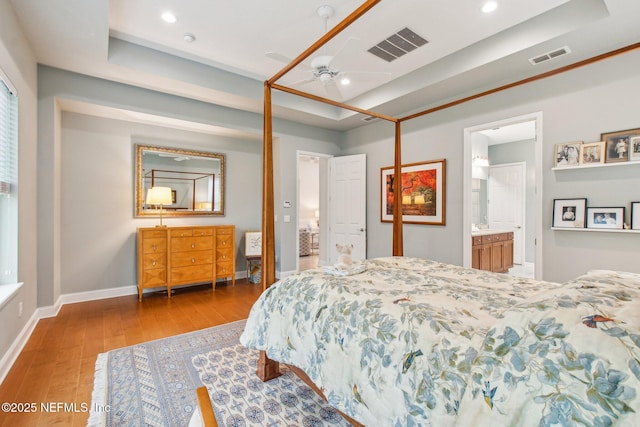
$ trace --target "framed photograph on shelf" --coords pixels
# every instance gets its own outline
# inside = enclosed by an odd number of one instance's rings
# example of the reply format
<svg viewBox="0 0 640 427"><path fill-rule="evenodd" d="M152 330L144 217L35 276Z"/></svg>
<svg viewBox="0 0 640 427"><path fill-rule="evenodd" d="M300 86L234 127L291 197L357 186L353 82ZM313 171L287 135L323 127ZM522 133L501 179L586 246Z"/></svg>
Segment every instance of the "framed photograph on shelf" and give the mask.
<svg viewBox="0 0 640 427"><path fill-rule="evenodd" d="M400 185L401 190L402 218L404 223L436 225L445 225L446 216L445 212L446 188L446 163L445 159L402 165L401 172L401 183L394 183L394 170L393 166L381 168L381 222L393 222L394 192L395 185Z"/></svg>
<svg viewBox="0 0 640 427"><path fill-rule="evenodd" d="M610 229L624 229L624 217L625 207L589 207L587 210L587 228Z"/></svg>
<svg viewBox="0 0 640 427"><path fill-rule="evenodd" d="M640 161L640 136L635 136L630 138L629 159L631 161Z"/></svg>
<svg viewBox="0 0 640 427"><path fill-rule="evenodd" d="M597 164L604 163L605 157L605 144L602 140L598 142L587 143L580 145L580 164L583 165Z"/></svg>
<svg viewBox="0 0 640 427"><path fill-rule="evenodd" d="M640 230L640 202L631 202L631 229L638 230Z"/></svg>
<svg viewBox="0 0 640 427"><path fill-rule="evenodd" d="M556 144L555 149L555 167L574 167L579 166L580 162L580 148L583 142L581 141L577 141L573 142L565 143L560 143Z"/></svg>
<svg viewBox="0 0 640 427"><path fill-rule="evenodd" d="M556 228L584 228L585 226L586 210L587 198L576 198L574 199L554 199L553 210L553 217L552 226Z"/></svg>
<svg viewBox="0 0 640 427"><path fill-rule="evenodd" d="M624 162L629 160L632 147L630 146L631 140L640 136L640 129L631 129L627 130L605 133L601 133L601 140L605 142L606 151L605 160L606 163Z"/></svg>

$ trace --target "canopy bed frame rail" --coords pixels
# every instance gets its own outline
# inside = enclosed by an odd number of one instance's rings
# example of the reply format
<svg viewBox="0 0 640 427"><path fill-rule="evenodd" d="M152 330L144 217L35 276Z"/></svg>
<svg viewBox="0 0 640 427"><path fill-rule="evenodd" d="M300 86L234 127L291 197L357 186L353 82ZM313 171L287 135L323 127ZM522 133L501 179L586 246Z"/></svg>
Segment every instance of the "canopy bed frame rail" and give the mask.
<svg viewBox="0 0 640 427"><path fill-rule="evenodd" d="M640 42L616 50L489 90L453 101L404 117L396 118L360 108L279 85L275 82L364 15L382 0L368 0L307 49L279 72L264 83L264 126L263 145L262 228L263 237L262 242L263 263L262 280L263 291L276 282L275 269L274 201L273 186L273 139L271 90L275 89L324 103L382 119L395 124L394 180L400 182L402 160L401 155L401 123L419 117L489 95L549 77L638 49ZM403 256L403 236L402 207L400 203L394 203L393 214L393 230L392 255ZM265 351L260 351L257 374L264 382L280 375L278 362L267 358ZM394 200L400 200L400 186L394 186Z"/></svg>
<svg viewBox="0 0 640 427"><path fill-rule="evenodd" d="M180 171L170 170L152 169L143 175L143 181L150 180L150 187L155 187L156 180L191 181L192 191L191 210L196 211L196 187L197 181L210 178L215 182L215 174L211 173L198 172ZM210 198L212 206L215 199L215 188L212 184ZM164 209L166 210L177 209L174 208L165 206Z"/></svg>

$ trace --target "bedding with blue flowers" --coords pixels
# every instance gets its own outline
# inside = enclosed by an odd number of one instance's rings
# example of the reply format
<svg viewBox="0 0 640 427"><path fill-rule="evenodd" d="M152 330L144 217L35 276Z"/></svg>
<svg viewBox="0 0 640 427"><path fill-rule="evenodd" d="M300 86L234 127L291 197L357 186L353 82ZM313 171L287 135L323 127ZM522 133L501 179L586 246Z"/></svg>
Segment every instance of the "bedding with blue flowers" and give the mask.
<svg viewBox="0 0 640 427"><path fill-rule="evenodd" d="M365 272L344 277L325 274L320 268L284 278L265 291L252 309L240 342L247 347L265 351L271 359L300 367L325 394L330 404L366 426L575 426L640 426L640 274L595 270L564 284L525 279L408 257L390 257L367 260Z"/></svg>

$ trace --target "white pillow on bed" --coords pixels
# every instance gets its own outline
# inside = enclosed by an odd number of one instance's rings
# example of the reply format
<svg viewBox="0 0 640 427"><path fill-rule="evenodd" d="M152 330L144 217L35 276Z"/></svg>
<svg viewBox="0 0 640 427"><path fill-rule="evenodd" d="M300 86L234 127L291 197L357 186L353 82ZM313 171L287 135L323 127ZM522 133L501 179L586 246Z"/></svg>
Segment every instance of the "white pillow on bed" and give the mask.
<svg viewBox="0 0 640 427"><path fill-rule="evenodd" d="M597 269L595 270L591 270L584 274L568 282L584 280L590 281L599 280L611 280L640 288L640 274L631 272Z"/></svg>

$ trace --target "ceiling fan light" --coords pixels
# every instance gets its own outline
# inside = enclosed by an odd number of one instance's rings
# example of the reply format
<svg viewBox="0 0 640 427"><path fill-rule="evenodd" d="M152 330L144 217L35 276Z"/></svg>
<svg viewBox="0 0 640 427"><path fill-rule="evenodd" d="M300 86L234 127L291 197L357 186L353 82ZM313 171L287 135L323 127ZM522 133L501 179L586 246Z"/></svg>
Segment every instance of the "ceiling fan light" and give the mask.
<svg viewBox="0 0 640 427"><path fill-rule="evenodd" d="M332 80L330 79L332 78L330 73L322 73L321 75L320 73L319 80L323 83L327 83Z"/></svg>
<svg viewBox="0 0 640 427"><path fill-rule="evenodd" d="M340 83L345 86L350 84L351 82L351 81L348 76L344 76L340 78Z"/></svg>

